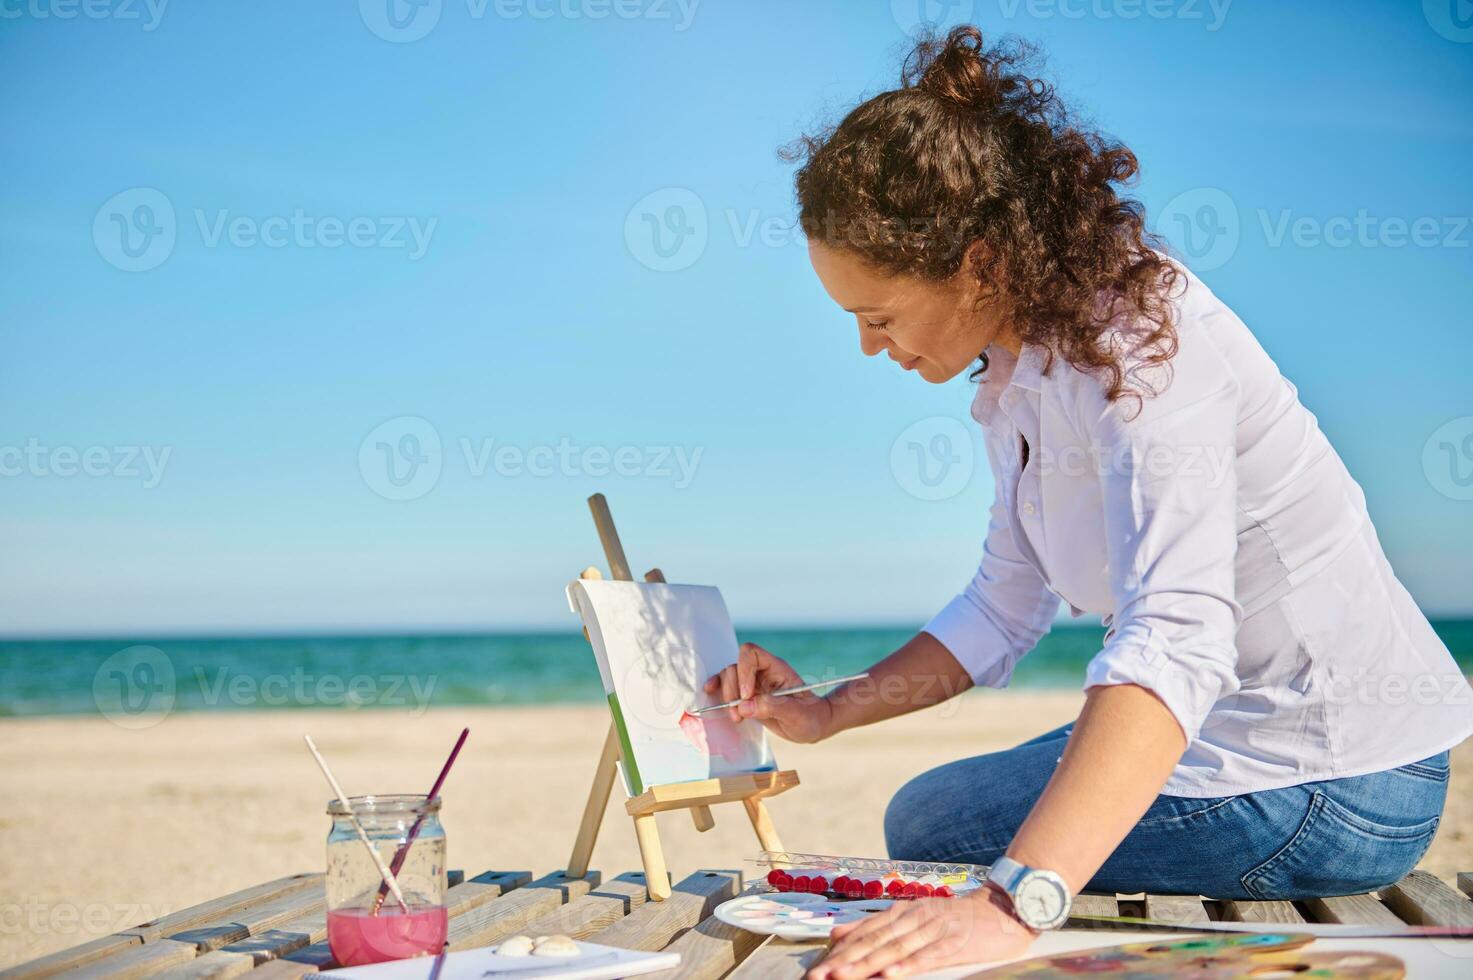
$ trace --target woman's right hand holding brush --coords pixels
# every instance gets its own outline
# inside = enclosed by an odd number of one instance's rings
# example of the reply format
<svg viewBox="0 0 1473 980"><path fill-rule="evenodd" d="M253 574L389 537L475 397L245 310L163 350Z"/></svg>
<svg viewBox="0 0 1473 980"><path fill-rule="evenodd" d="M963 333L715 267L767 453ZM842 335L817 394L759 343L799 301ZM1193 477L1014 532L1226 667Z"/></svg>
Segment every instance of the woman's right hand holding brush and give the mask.
<svg viewBox="0 0 1473 980"><path fill-rule="evenodd" d="M806 682L787 662L754 643L743 643L740 649L738 662L708 679L704 687L706 694L723 701L742 699L741 703L726 710L734 721L750 719L758 720L771 732L789 741L801 743L817 742L832 733L833 709L828 699L811 692L801 692L779 697L769 696L771 692L802 685Z"/></svg>
<svg viewBox="0 0 1473 980"><path fill-rule="evenodd" d="M741 703L727 710L733 720L757 719L771 732L791 742L814 743L850 728L870 724L946 701L973 686L972 678L942 643L929 633L920 632L896 651L870 668L864 678L849 680L822 696L807 691L774 698L770 692L803 685L804 681L790 664L754 643L743 643L736 663L707 680L704 692L722 702L741 699Z"/></svg>

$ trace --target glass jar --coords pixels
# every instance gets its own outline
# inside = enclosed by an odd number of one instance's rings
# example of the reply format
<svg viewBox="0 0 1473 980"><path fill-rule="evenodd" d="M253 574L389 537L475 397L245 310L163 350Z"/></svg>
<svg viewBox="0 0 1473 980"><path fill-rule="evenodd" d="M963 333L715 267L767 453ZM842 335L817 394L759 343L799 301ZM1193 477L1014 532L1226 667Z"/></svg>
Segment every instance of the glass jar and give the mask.
<svg viewBox="0 0 1473 980"><path fill-rule="evenodd" d="M441 952L448 931L444 898L446 886L446 838L439 820L440 798L427 799L422 795L353 796L347 803L331 800L326 811L333 821L327 841L326 899L328 943L339 966L355 966ZM393 869L407 908L394 897L349 819L349 807L385 865ZM401 855L400 850L413 836L413 842Z"/></svg>

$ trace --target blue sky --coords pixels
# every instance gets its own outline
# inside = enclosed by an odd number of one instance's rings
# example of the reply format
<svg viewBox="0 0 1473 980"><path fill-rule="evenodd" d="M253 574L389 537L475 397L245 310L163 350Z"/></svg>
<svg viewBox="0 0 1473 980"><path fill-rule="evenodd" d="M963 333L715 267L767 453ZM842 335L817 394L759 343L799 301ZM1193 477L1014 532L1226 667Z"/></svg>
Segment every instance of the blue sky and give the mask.
<svg viewBox="0 0 1473 980"><path fill-rule="evenodd" d="M962 429L971 390L964 378L939 388L859 355L851 321L821 294L792 225L791 171L774 149L892 83L917 3L628 0L460 0L219 3L7 0L0 7L0 73L6 94L0 189L0 623L9 635L571 627L561 585L600 554L583 498L607 491L635 567L721 585L736 618L747 623L918 623L950 597L974 569L992 488L975 434ZM1263 340L1362 483L1395 568L1427 610L1473 613L1473 503L1464 479L1473 469L1473 227L1473 10L1466 1L979 0L931 9L1040 42L1062 91L1144 161L1138 193L1157 223Z"/></svg>

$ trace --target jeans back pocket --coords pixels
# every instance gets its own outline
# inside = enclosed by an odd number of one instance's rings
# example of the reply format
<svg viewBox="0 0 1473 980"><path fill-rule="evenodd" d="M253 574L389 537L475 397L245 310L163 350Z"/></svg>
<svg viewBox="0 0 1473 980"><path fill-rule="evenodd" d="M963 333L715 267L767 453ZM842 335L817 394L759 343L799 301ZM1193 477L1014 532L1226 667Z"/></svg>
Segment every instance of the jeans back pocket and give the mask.
<svg viewBox="0 0 1473 980"><path fill-rule="evenodd" d="M1242 877L1242 884L1249 894L1260 900L1287 900L1362 893L1392 884L1413 868L1429 846L1440 822L1440 815L1406 826L1393 826L1369 820L1335 801L1323 791L1315 791L1299 831L1278 852Z"/></svg>

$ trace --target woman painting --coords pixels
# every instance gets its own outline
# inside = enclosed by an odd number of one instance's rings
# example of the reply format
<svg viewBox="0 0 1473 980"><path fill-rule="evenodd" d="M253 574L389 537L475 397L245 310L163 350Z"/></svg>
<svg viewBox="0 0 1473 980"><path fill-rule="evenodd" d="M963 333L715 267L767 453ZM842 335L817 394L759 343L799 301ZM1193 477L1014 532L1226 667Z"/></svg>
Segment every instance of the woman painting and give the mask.
<svg viewBox="0 0 1473 980"><path fill-rule="evenodd" d="M1473 697L1450 655L1388 565L1359 489L1309 411L1243 322L1196 277L1162 253L1121 185L1138 171L1131 151L1076 123L1048 85L1028 75L1025 50L987 46L976 28L959 28L944 39L923 41L907 61L901 87L860 104L833 130L802 141L796 191L813 267L830 298L853 316L862 349L938 385L972 368L978 384L971 414L981 427L997 489L976 578L904 646L829 696L766 697L799 677L780 657L752 645L707 688L780 736L805 743L936 704L974 684L1000 686L1049 627L1062 599L1077 614L1100 615L1108 631L1083 680L1087 701L1076 723L1009 750L960 760L915 777L891 802L883 825L892 858L991 864L990 884L966 899L912 901L840 930L813 980L890 976L1023 954L1040 931L1062 925L1072 896L1085 888L1267 900L1363 892L1393 882L1415 865L1433 838L1445 800L1449 749L1473 732Z"/></svg>

